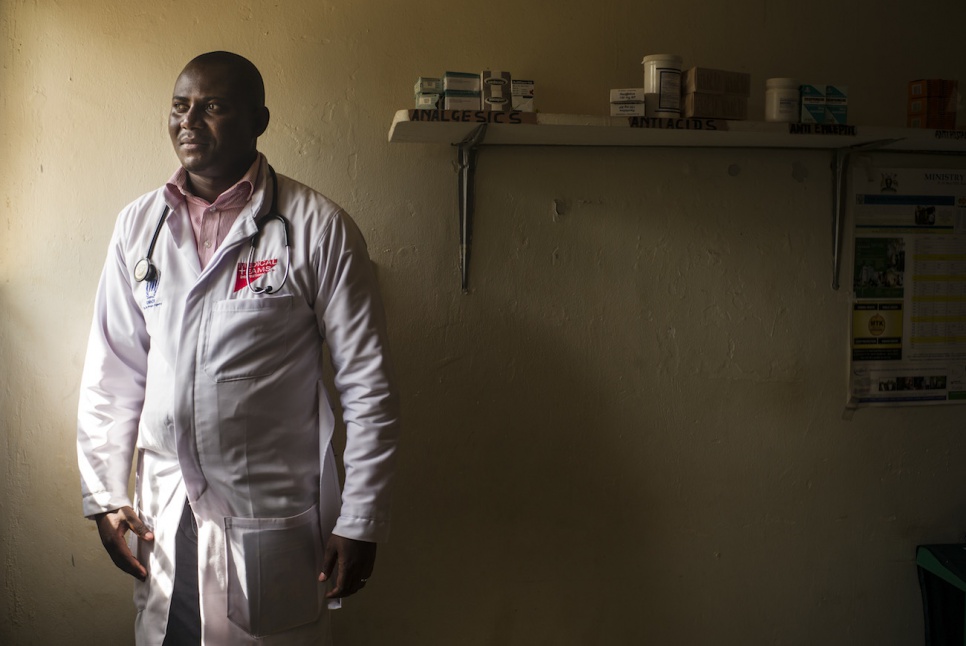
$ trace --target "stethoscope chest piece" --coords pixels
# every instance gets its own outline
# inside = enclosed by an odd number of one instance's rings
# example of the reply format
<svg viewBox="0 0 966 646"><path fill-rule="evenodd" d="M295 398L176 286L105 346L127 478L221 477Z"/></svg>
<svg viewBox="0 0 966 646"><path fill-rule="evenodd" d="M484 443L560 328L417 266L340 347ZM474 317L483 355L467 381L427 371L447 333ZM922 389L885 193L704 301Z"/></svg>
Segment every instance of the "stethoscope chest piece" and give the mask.
<svg viewBox="0 0 966 646"><path fill-rule="evenodd" d="M134 277L137 282L142 282L147 281L151 282L156 280L157 274L157 269L153 262L149 258L145 257L138 261L134 270Z"/></svg>

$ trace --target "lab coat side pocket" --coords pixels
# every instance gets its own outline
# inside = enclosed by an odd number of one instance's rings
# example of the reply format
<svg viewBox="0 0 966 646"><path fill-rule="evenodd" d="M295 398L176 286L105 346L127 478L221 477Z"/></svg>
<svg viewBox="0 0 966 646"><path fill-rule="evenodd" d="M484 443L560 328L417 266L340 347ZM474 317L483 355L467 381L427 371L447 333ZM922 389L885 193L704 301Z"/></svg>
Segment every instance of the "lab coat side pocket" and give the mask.
<svg viewBox="0 0 966 646"><path fill-rule="evenodd" d="M152 573L151 559L153 555L153 541L145 541L132 531L129 531L126 536L126 542L133 556L143 565L147 572L145 582L135 579L134 590L134 603L137 611L143 611L147 604ZM139 512L139 518L152 533L155 527L155 522L154 518L146 514Z"/></svg>
<svg viewBox="0 0 966 646"><path fill-rule="evenodd" d="M228 619L254 637L267 636L316 621L322 609L323 589L318 580L323 553L317 505L294 517L257 519L227 517L225 521L228 574Z"/></svg>

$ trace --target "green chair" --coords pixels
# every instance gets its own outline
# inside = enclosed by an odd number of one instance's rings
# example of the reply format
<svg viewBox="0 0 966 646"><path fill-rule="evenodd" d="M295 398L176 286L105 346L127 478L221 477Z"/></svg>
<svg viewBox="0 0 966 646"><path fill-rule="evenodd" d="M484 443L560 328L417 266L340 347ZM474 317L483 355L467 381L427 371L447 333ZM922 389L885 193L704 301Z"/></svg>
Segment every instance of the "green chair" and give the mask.
<svg viewBox="0 0 966 646"><path fill-rule="evenodd" d="M966 644L966 544L949 544L945 545L921 545L917 547L917 556L916 560L923 604L926 646L941 646Z"/></svg>

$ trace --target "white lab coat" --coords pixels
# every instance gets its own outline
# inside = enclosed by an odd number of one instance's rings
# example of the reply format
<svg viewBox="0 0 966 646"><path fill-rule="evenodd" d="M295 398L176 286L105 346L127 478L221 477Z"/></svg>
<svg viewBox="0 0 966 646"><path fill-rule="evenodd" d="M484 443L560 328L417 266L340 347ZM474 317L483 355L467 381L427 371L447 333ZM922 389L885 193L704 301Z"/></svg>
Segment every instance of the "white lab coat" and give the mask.
<svg viewBox="0 0 966 646"><path fill-rule="evenodd" d="M128 484L132 462L137 461L135 508L155 534L154 542L132 545L149 574L146 583L135 583L137 644L161 644L173 587L175 535L183 502L188 497L199 528L199 563L204 644L327 644L328 622L323 586L317 582L324 542L331 531L354 540L382 541L388 533L389 495L398 430L398 407L388 359L385 321L374 274L361 233L346 213L319 193L279 175L279 210L290 222L291 270L279 293L255 295L243 283L256 217L269 212L272 190L265 158L255 192L206 268L201 270L185 205L174 203L152 255L161 276L155 284L134 282L134 265L145 255L166 200L162 188L145 195L124 209L118 218L99 286L80 395L78 448L85 516L129 505ZM334 420L321 378L323 340L329 347L347 430L344 458L346 478L341 498L331 443ZM275 219L264 225L255 257L255 269L278 263L254 284L279 286L285 265L282 225Z"/></svg>

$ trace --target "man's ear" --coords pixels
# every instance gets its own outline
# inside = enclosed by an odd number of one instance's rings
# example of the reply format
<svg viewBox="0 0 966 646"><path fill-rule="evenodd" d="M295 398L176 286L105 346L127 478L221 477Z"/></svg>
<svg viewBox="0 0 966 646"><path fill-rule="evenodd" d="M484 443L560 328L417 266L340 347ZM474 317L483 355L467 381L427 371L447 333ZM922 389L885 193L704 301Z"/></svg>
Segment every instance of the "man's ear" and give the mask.
<svg viewBox="0 0 966 646"><path fill-rule="evenodd" d="M270 120L270 113L268 108L264 106L261 107L256 110L255 134L256 138L262 135L266 130Z"/></svg>

